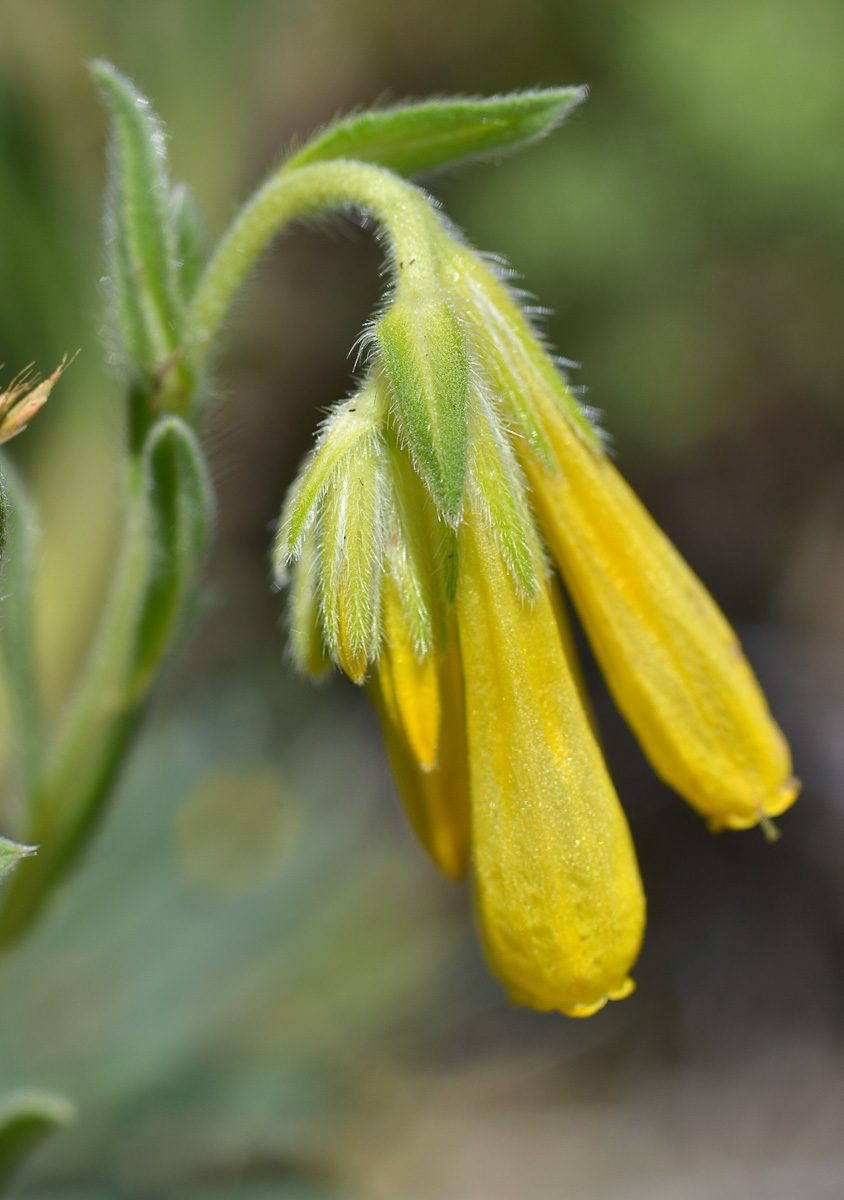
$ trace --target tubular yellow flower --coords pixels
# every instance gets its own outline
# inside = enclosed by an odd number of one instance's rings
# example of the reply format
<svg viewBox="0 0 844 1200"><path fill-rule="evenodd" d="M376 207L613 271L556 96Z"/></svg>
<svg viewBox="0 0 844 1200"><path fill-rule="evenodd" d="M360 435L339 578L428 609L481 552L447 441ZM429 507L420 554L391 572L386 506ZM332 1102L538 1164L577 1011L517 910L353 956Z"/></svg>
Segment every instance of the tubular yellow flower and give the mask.
<svg viewBox="0 0 844 1200"><path fill-rule="evenodd" d="M607 457L598 435L500 277L434 216L424 221L412 196L424 233L411 278L398 262L392 303L373 325L371 372L356 396L337 407L287 501L277 544L277 578L295 563L291 592L291 645L301 667L319 674L328 655L356 682L367 682L409 820L436 863L453 880L471 869L478 922L491 965L517 1003L583 1017L633 990L630 974L645 930L645 904L631 836L601 754L562 599L545 557L549 549L616 700L656 771L717 828L745 828L782 812L796 797L789 752L731 629L705 590L639 503Z"/></svg>
<svg viewBox="0 0 844 1200"><path fill-rule="evenodd" d="M639 949L644 928L644 899L629 830L584 711L561 644L551 602L543 586L531 601L521 600L488 532L471 515L462 528L461 586L456 604L465 681L475 883L480 924L491 964L508 986L515 1001L576 1016L590 1015L607 1001L628 995L633 986L628 974Z"/></svg>
<svg viewBox="0 0 844 1200"><path fill-rule="evenodd" d="M553 475L538 463L525 464L537 514L614 697L658 774L709 820L711 828L748 828L787 809L797 795L788 747L769 710L735 636L708 593L656 525L606 457L597 455L558 420L549 432L562 469Z"/></svg>
<svg viewBox="0 0 844 1200"><path fill-rule="evenodd" d="M733 632L710 596L634 495L583 422L571 418L574 401L513 298L485 264L461 248L459 282L477 327L485 332L482 363L505 399L518 395L520 408L528 408L537 436L519 441L520 459L531 490L531 503L616 701L657 773L708 819L711 828L748 828L787 809L798 793L787 744L770 715L764 698Z"/></svg>
<svg viewBox="0 0 844 1200"><path fill-rule="evenodd" d="M469 850L469 794L463 684L455 629L441 652L430 651L420 663L409 641L407 626L397 605L393 586L385 586L385 640L370 691L381 720L385 743L409 821L436 864L450 879L459 880L466 874Z"/></svg>
<svg viewBox="0 0 844 1200"><path fill-rule="evenodd" d="M395 583L387 576L383 588L383 618L384 640L378 662L379 681L386 706L394 725L401 733L409 750L422 772L430 772L437 766L442 716L439 675L434 654L430 652L420 659L416 652Z"/></svg>

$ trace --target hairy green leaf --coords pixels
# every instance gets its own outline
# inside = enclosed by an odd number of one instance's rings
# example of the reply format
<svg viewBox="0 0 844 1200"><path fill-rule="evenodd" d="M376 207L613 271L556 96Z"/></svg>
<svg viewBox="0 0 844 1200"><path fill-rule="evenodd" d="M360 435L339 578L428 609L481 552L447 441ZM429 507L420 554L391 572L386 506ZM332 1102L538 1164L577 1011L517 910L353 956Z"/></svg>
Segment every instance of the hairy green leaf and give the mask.
<svg viewBox="0 0 844 1200"><path fill-rule="evenodd" d="M169 186L166 175L164 129L145 98L135 88L133 84L108 63L99 60L90 67L111 111L112 122L106 219L110 259L110 276L115 295L117 321L124 355L130 369L148 375L162 370L182 340L184 316L178 273L178 251Z"/></svg>
<svg viewBox="0 0 844 1200"><path fill-rule="evenodd" d="M203 454L195 436L185 422L175 416L160 421L150 433L144 455L147 473L149 559L147 592L138 626L134 670L135 686L145 687L171 634L187 590L194 578L207 546L213 502L211 486Z"/></svg>
<svg viewBox="0 0 844 1200"><path fill-rule="evenodd" d="M405 104L348 116L317 135L289 160L291 167L340 158L375 163L407 176L434 171L466 160L497 156L516 149L548 133L587 95L584 88L574 87L526 91L484 99L448 99Z"/></svg>
<svg viewBox="0 0 844 1200"><path fill-rule="evenodd" d="M187 304L192 297L209 253L209 243L207 231L191 190L184 183L177 183L172 187L171 200L172 219L174 227L180 286L183 299Z"/></svg>

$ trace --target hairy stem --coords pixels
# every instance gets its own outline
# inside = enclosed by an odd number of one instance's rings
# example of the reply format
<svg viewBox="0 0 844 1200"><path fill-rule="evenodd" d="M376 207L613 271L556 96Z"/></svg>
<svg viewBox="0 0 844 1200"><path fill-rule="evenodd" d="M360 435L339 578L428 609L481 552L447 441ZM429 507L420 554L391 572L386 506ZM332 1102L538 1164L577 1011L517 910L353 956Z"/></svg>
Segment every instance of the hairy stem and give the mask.
<svg viewBox="0 0 844 1200"><path fill-rule="evenodd" d="M209 353L235 295L257 259L291 220L342 208L353 208L373 217L387 236L393 270L421 274L434 270L438 224L432 204L423 192L379 167L341 160L294 168L281 166L246 204L221 241L198 286L187 323L193 358L200 365Z"/></svg>

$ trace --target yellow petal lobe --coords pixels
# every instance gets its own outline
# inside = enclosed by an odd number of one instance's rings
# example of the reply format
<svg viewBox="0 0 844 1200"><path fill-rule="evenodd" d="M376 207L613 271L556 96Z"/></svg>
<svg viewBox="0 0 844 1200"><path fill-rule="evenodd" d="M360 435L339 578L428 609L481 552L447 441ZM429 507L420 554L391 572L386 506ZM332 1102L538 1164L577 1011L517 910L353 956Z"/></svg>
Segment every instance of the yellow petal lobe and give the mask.
<svg viewBox="0 0 844 1200"><path fill-rule="evenodd" d="M800 787L792 777L789 750L730 626L705 589L604 454L596 452L575 433L551 396L534 396L560 469L553 474L529 454L523 460L537 515L611 691L657 773L709 820L710 828L747 828L784 811L794 800Z"/></svg>
<svg viewBox="0 0 844 1200"><path fill-rule="evenodd" d="M563 651L550 599L544 586L530 603L519 597L490 535L471 512L461 531L461 577L457 613L465 681L474 864L478 918L491 965L509 989L514 1002L582 1017L596 1011L609 998L629 993L628 973L639 951L645 920L644 898L629 829L585 715Z"/></svg>
<svg viewBox="0 0 844 1200"><path fill-rule="evenodd" d="M441 717L440 691L436 655L431 651L420 660L417 656L395 584L391 578L386 577L383 590L383 641L379 664L382 688L394 724L401 732L417 764L425 771L430 771L436 766Z"/></svg>
<svg viewBox="0 0 844 1200"><path fill-rule="evenodd" d="M434 721L417 710L422 706L406 697L400 702L399 694L409 690L410 678L402 679L391 648L385 645L379 658L377 673L370 686L370 695L381 720L384 741L405 809L412 827L434 861L448 878L457 881L465 875L468 862L469 838L469 794L463 687L456 631L452 629L444 650L428 655L434 666L434 679L437 695L437 739L431 756L428 740ZM426 769L419 754L421 748L424 759L433 763ZM426 686L432 686L429 675Z"/></svg>

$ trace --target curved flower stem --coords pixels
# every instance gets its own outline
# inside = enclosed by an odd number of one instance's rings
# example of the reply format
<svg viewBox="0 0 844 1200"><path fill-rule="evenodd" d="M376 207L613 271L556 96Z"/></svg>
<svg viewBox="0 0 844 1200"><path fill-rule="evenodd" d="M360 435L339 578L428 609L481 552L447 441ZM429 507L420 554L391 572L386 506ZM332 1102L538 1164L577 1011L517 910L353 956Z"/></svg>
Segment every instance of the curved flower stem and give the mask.
<svg viewBox="0 0 844 1200"><path fill-rule="evenodd" d="M88 841L109 798L152 689L182 624L186 604L193 592L208 536L212 503L203 460L194 436L178 418L164 418L153 429L141 454L130 456L127 485L128 499L124 542L109 598L81 685L35 780L30 795L26 835L40 850L18 869L7 886L0 911L0 947L17 941L40 911L47 896L74 863Z"/></svg>
<svg viewBox="0 0 844 1200"><path fill-rule="evenodd" d="M0 917L0 946L16 942L38 913L48 893L92 825L108 789L137 714L137 704L129 703L122 686L131 654L132 639L146 579L148 548L143 526L143 499L140 463L133 461L130 468L129 501L122 553L83 683L32 788L26 837L39 847L39 854L18 871L7 886Z"/></svg>
<svg viewBox="0 0 844 1200"><path fill-rule="evenodd" d="M5 889L0 908L0 947L16 942L40 912L49 893L75 863L107 803L149 696L180 626L198 574L211 507L204 462L193 432L177 417L158 419L147 389L136 393L130 386L126 529L122 554L83 679L55 739L31 782L26 840L39 845L39 854L20 867ZM439 258L440 223L426 194L379 167L341 160L305 166L281 168L257 191L225 235L197 287L182 349L195 368L205 364L232 300L255 261L278 232L292 219L350 206L372 216L386 236L393 273L409 284L431 282L441 270ZM156 432L170 423L155 451ZM178 433L173 444L160 450L169 436ZM156 469L152 464L156 454L163 458Z"/></svg>
<svg viewBox="0 0 844 1200"><path fill-rule="evenodd" d="M383 169L351 161L339 160L296 168L283 166L272 175L243 209L224 237L200 280L188 319L188 334L192 355L199 366L206 360L233 299L257 258L290 220L345 207L354 208L372 216L387 235L394 270L409 271L419 277L434 270L436 236L439 226L430 200L423 192Z"/></svg>

